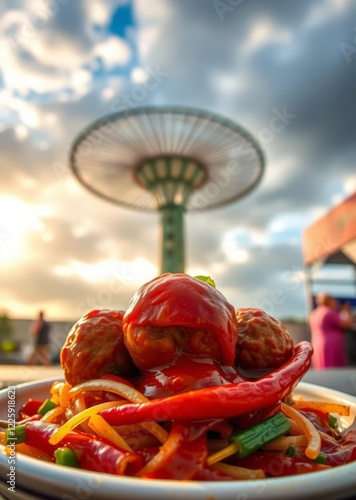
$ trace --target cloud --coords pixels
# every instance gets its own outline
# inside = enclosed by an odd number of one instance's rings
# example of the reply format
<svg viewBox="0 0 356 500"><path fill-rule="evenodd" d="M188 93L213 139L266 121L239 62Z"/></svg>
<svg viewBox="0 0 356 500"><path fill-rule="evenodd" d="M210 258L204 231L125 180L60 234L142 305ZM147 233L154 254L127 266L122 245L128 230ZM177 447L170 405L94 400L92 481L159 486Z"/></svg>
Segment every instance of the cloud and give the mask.
<svg viewBox="0 0 356 500"><path fill-rule="evenodd" d="M111 0L110 2L99 0L91 0L90 3L85 2L86 11L88 16L89 26L95 26L99 25L105 28L110 24L113 14L118 7L126 5L130 3L129 0Z"/></svg>
<svg viewBox="0 0 356 500"><path fill-rule="evenodd" d="M264 309L270 314L279 317L296 316L296 311L303 311L305 307L305 290L304 277L300 250L294 245L279 244L271 246L257 247L250 249L251 259L251 265L238 264L229 266L229 271L219 278L219 286L233 304L237 307L256 307Z"/></svg>
<svg viewBox="0 0 356 500"><path fill-rule="evenodd" d="M291 30L283 29L277 25L270 19L266 17L254 22L250 27L249 32L244 42L240 47L240 52L243 54L248 54L262 48L265 49L271 44L286 45L290 43L293 39L293 35Z"/></svg>
<svg viewBox="0 0 356 500"><path fill-rule="evenodd" d="M110 2L90 2L90 7L79 1L68 4L56 3L31 5L21 2L6 11L0 21L0 49L3 57L2 74L3 87L2 110L3 127L17 127L17 138L22 139L28 135L29 129L37 128L44 123L41 119L43 103L63 101L79 101L93 90L93 76L95 68L102 67L102 71L111 71L118 67L126 66L133 57L129 43L120 37L109 35L107 25L106 30L99 33L91 29L92 23L104 24L110 18L117 7L126 3L122 1ZM47 147L50 140L47 133L37 134L36 143L39 148ZM108 86L116 79L108 74ZM80 23L76 24L77 19L81 19Z"/></svg>
<svg viewBox="0 0 356 500"><path fill-rule="evenodd" d="M157 274L160 248L159 215L133 211L108 203L92 194L76 181L69 167L69 152L74 139L80 131L94 120L115 111L123 96L147 81L150 68L158 68L170 74L159 86L145 95L142 105L159 104L192 106L221 114L243 126L261 142L266 158L266 170L257 188L233 204L205 213L185 214L186 268L188 272L211 275L234 306L264 306L279 317L306 314L300 236L302 228L355 189L355 61L347 62L340 48L340 42L353 43L356 8L353 2L344 0L285 2L281 0L244 2L220 20L211 2L186 0L149 2L142 0L132 2L135 26L129 35L116 36L114 22L121 23L118 9L125 1L56 2L58 9L40 17L39 5L17 0L2 13L0 21L0 47L3 58L0 83L1 116L0 147L1 197L10 196L17 200L20 214L32 214L28 221L37 222L13 233L13 245L20 245L24 253L1 267L2 282L1 299L16 314L29 315L45 304L56 317L76 319L79 311L92 305L125 308L138 283ZM112 282L111 268L115 273L126 272L126 279Z"/></svg>
<svg viewBox="0 0 356 500"><path fill-rule="evenodd" d="M110 69L118 65L126 65L130 61L131 57L131 51L127 43L120 39L116 37L111 36L96 45L92 53L92 57L99 57L107 68Z"/></svg>

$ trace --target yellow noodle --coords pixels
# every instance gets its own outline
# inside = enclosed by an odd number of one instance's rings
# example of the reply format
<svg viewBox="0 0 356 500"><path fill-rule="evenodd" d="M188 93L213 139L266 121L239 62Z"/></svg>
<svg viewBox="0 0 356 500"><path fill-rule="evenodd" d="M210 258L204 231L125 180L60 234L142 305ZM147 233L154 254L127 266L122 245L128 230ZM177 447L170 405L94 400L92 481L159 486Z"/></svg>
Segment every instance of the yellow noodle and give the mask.
<svg viewBox="0 0 356 500"><path fill-rule="evenodd" d="M307 446L305 450L305 454L308 458L312 459L316 459L320 452L321 448L321 439L319 434L317 430L313 424L305 417L292 407L284 403L281 403L281 408L283 412L286 415L296 421L303 431L303 433L307 436L308 442Z"/></svg>
<svg viewBox="0 0 356 500"><path fill-rule="evenodd" d="M264 471L261 469L251 469L243 467L231 465L219 462L211 466L215 469L225 473L234 478L242 480L257 479L266 477Z"/></svg>
<svg viewBox="0 0 356 500"><path fill-rule="evenodd" d="M153 435L162 443L164 443L168 438L168 434L160 425L155 422L151 421L148 421L140 423L140 426L148 431Z"/></svg>
<svg viewBox="0 0 356 500"><path fill-rule="evenodd" d="M107 422L99 415L93 415L89 418L88 425L89 427L100 436L110 441L115 444L119 447L124 449L128 451L132 451L132 448L128 444Z"/></svg>
<svg viewBox="0 0 356 500"><path fill-rule="evenodd" d="M307 446L308 440L305 435L298 435L296 436L283 436L267 444L262 447L263 450L277 450L275 451L285 450L289 448L289 446Z"/></svg>
<svg viewBox="0 0 356 500"><path fill-rule="evenodd" d="M41 421L49 423L53 422L57 417L61 416L64 412L65 411L63 407L57 406L58 407L54 408L46 413L41 419Z"/></svg>
<svg viewBox="0 0 356 500"><path fill-rule="evenodd" d="M83 391L105 391L114 393L119 395L134 403L142 403L150 401L143 394L130 386L120 382L102 379L97 379L79 384L71 389L68 393L68 398L71 398L79 394ZM157 423L152 421L141 423L141 426L150 432L163 444L168 439L168 433Z"/></svg>
<svg viewBox="0 0 356 500"><path fill-rule="evenodd" d="M287 420L288 420L290 425L290 429L289 433L293 435L299 435L304 433L303 429L301 427L296 421L291 418L288 418L287 416Z"/></svg>
<svg viewBox="0 0 356 500"><path fill-rule="evenodd" d="M94 414L96 414L105 409L111 408L119 405L120 403L116 401L112 401L99 404L92 407L88 408L82 412L74 416L70 419L62 426L50 437L49 442L51 444L56 444L62 440L65 436L77 426Z"/></svg>
<svg viewBox="0 0 356 500"><path fill-rule="evenodd" d="M295 435L299 435L303 433L303 430L300 425L297 424L297 422L287 417L287 419L289 422L291 427L290 434ZM333 437L331 435L327 434L324 432L317 429L317 431L322 439L331 441L337 444L337 440Z"/></svg>
<svg viewBox="0 0 356 500"><path fill-rule="evenodd" d="M207 458L207 464L210 465L214 464L223 460L230 456L235 454L238 450L238 446L234 443L229 445L221 450L211 455Z"/></svg>

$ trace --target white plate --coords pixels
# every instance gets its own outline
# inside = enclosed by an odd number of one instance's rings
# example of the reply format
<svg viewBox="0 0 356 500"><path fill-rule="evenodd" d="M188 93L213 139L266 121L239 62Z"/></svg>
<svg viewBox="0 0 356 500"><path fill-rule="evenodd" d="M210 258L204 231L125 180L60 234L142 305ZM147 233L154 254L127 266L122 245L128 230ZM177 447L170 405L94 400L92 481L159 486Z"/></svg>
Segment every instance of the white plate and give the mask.
<svg viewBox="0 0 356 500"><path fill-rule="evenodd" d="M356 490L356 462L323 471L300 475L251 481L208 482L149 480L116 477L111 475L75 470L30 458L19 453L16 457L16 489L19 495L24 491L36 493L45 497L66 500L86 499L91 500L123 500L139 498L143 500L183 499L206 500L249 500L317 498L334 499L352 497ZM300 383L295 393L307 399L324 400L344 403L351 406L351 417L343 417L343 422L346 427L353 425L356 415L356 398L340 392L310 384ZM28 398L43 399L47 397L52 380L46 380L16 386L16 403L18 409ZM5 484L9 470L8 458L0 447L0 477ZM7 419L7 409L8 393L6 388L0 392L0 418ZM15 499L20 497L10 491L9 498Z"/></svg>

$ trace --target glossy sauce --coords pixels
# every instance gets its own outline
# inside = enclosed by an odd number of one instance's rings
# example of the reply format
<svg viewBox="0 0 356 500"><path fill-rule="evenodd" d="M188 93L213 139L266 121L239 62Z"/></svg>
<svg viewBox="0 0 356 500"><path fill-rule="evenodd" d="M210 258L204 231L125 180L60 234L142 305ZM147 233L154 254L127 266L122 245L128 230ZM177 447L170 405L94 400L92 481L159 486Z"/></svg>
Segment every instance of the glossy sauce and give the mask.
<svg viewBox="0 0 356 500"><path fill-rule="evenodd" d="M150 399L170 396L175 394L203 388L224 385L243 381L247 379L237 372L236 369L230 366L221 365L212 359L204 356L196 356L183 353L172 363L143 371L137 380L136 385L137 389Z"/></svg>

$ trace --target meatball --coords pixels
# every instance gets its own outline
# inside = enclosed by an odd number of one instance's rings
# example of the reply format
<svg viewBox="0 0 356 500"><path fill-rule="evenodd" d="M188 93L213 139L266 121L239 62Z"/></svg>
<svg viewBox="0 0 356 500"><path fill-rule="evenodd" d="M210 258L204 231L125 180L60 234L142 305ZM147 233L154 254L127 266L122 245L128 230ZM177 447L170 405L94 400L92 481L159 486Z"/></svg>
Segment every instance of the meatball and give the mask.
<svg viewBox="0 0 356 500"><path fill-rule="evenodd" d="M250 308L240 308L236 310L236 316L238 327L238 339L236 349L236 365L244 369L270 369L279 367L287 361L291 356L293 352L293 341L285 326L278 320L260 309Z"/></svg>
<svg viewBox="0 0 356 500"><path fill-rule="evenodd" d="M234 308L216 288L205 282L182 273L165 273L142 286L132 299L123 319L124 341L136 365L142 370L154 368L172 362L183 353L187 354L204 355L224 364L232 366L234 361L237 336L237 326Z"/></svg>
<svg viewBox="0 0 356 500"><path fill-rule="evenodd" d="M211 358L218 360L222 359L222 352L219 342L214 333L206 330L197 330L190 328L175 326L160 327L148 326L143 327L139 326L132 327L128 326L124 339L136 366L143 370L171 363L174 359L182 353L205 355Z"/></svg>
<svg viewBox="0 0 356 500"><path fill-rule="evenodd" d="M137 370L123 341L122 322L124 311L93 310L82 317L72 328L68 335L60 355L60 360L66 380L72 386L88 380L98 378L105 374L113 374L125 377L135 376Z"/></svg>

